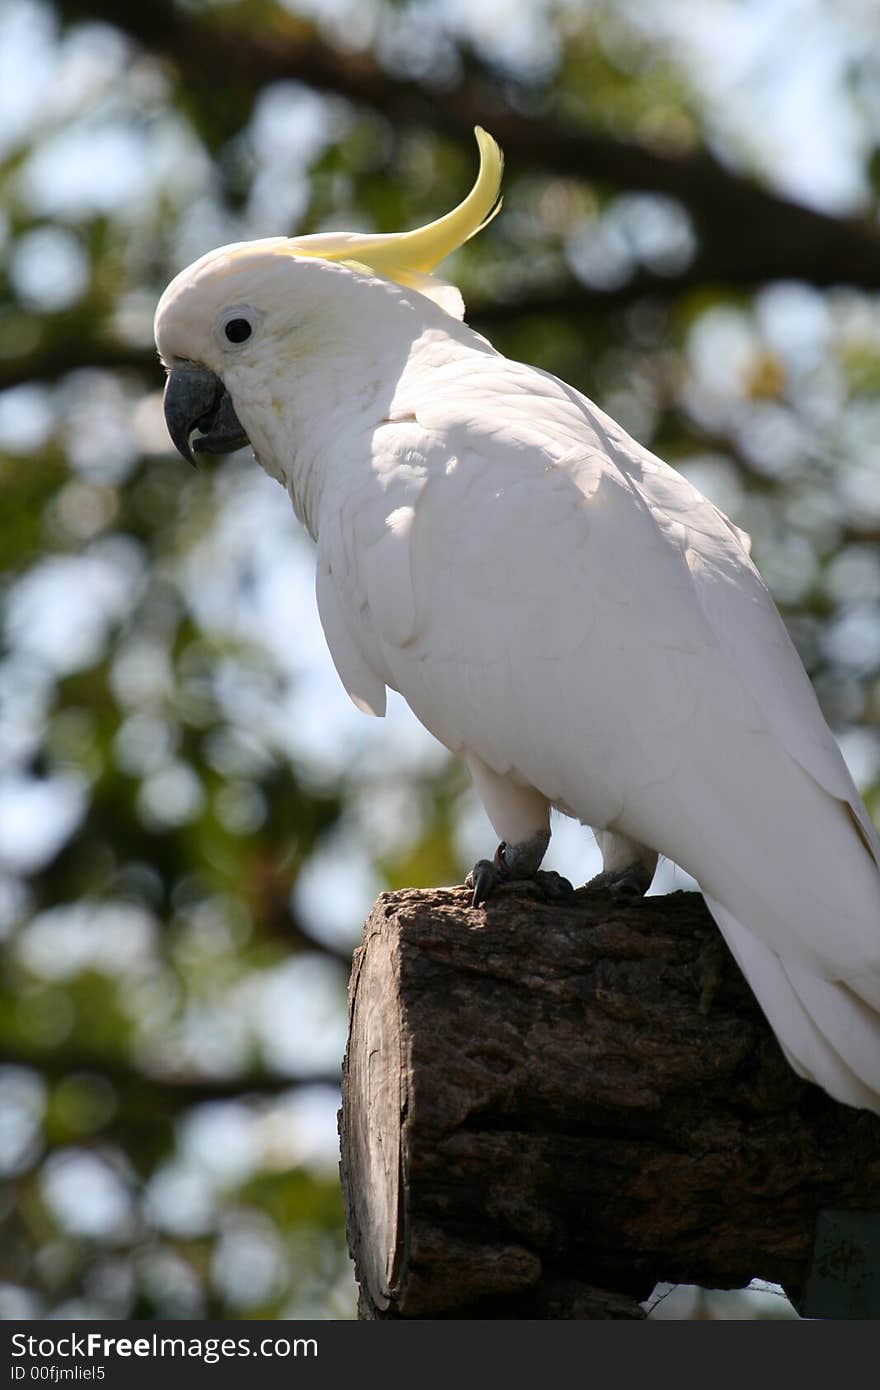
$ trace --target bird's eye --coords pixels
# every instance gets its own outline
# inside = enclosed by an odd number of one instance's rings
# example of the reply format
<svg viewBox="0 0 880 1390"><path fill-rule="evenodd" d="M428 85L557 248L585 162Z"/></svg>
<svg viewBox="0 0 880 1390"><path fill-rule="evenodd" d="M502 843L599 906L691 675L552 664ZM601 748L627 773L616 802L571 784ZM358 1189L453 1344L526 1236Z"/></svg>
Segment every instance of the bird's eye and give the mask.
<svg viewBox="0 0 880 1390"><path fill-rule="evenodd" d="M226 338L231 342L237 344L245 342L251 335L253 330L252 326L248 320L241 317L237 317L232 319L226 323L224 330Z"/></svg>

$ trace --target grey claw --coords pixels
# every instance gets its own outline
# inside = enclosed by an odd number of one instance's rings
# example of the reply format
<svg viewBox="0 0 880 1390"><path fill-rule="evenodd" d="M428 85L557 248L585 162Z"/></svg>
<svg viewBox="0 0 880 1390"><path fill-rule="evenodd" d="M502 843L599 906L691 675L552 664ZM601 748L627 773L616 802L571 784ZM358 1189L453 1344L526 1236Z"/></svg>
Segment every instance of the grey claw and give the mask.
<svg viewBox="0 0 880 1390"><path fill-rule="evenodd" d="M479 860L467 876L466 884L473 887L472 906L477 907L489 897L497 885L499 877L496 867L490 860Z"/></svg>
<svg viewBox="0 0 880 1390"><path fill-rule="evenodd" d="M574 892L572 884L554 871L537 871L521 877L507 867L504 857L505 846L503 841L496 852L494 861L482 860L477 862L467 876L465 884L473 889L472 906L476 908L489 898L502 883L521 883L523 887L536 887L546 900L557 900L565 898Z"/></svg>
<svg viewBox="0 0 880 1390"><path fill-rule="evenodd" d="M570 881L554 871L539 871L535 876L535 880L546 898L553 900L564 898L574 893L574 888Z"/></svg>
<svg viewBox="0 0 880 1390"><path fill-rule="evenodd" d="M612 896L621 898L643 896L650 886L652 875L649 875L640 863L621 870L599 873L585 885L587 889L607 890Z"/></svg>

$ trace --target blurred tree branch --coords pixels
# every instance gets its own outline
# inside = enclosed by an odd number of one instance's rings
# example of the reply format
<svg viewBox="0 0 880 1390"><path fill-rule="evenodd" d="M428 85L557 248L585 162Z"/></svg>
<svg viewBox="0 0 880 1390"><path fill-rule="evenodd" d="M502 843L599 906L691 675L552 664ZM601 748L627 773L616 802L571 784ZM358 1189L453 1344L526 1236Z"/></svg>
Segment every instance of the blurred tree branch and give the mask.
<svg viewBox="0 0 880 1390"><path fill-rule="evenodd" d="M696 262L682 272L668 277L641 271L615 287L586 286L571 277L553 289L519 293L507 299L468 296L466 320L480 331L521 322L528 317L562 317L582 322L589 316L602 319L615 310L624 310L632 304L649 298L659 304L674 300L678 294L706 284L701 267ZM154 348L126 345L104 337L87 339L61 336L18 357L0 359L0 391L30 382L54 382L68 373L79 369L128 370L142 374L157 390L164 386L164 371ZM736 288L754 288L759 282L746 275Z"/></svg>
<svg viewBox="0 0 880 1390"><path fill-rule="evenodd" d="M158 390L164 383L164 372L154 349L126 345L107 338L84 339L70 336L59 336L23 355L0 360L0 390L8 389L30 382L53 382L74 371L86 369L109 370L130 370L145 376Z"/></svg>
<svg viewBox="0 0 880 1390"><path fill-rule="evenodd" d="M67 23L88 19L114 23L140 44L171 62L194 95L201 99L221 89L229 114L228 139L248 115L255 95L266 82L291 79L378 111L391 122L423 125L471 146L473 124L485 125L498 138L513 166L665 194L679 200L693 218L704 245L687 273L688 281L746 284L781 278L797 278L819 286L843 282L871 289L880 288L880 228L867 218L838 218L791 201L722 164L706 150L671 152L545 116L510 109L501 75L491 80L466 79L446 89L390 73L367 51L344 52L318 38L304 21L275 8L268 24L245 4L196 17L164 0L146 6L121 8L114 0L60 0L59 11Z"/></svg>
<svg viewBox="0 0 880 1390"><path fill-rule="evenodd" d="M643 272L633 275L623 284L608 288L584 285L571 277L558 287L548 290L519 293L508 299L468 296L466 320L479 329L520 322L527 316L563 316L581 321L586 315L599 317L648 297L664 301L672 299L679 293L704 283L700 268L694 264L679 274L664 276ZM128 369L140 373L158 388L164 386L164 371L153 346L141 347L117 342L107 337L86 338L62 334L22 355L0 359L0 391L33 381L52 382L75 370L91 368L110 370Z"/></svg>
<svg viewBox="0 0 880 1390"><path fill-rule="evenodd" d="M127 1102L133 1109L146 1100L157 1109L181 1110L204 1102L245 1098L250 1094L274 1096L307 1085L339 1086L339 1072L319 1073L295 1077L257 1069L240 1075L199 1076L188 1073L175 1074L167 1072L153 1075L118 1057L77 1047L53 1051L23 1045L7 1039L3 1043L0 1064L34 1069L50 1081L56 1081L81 1073L94 1074L103 1078L126 1097Z"/></svg>

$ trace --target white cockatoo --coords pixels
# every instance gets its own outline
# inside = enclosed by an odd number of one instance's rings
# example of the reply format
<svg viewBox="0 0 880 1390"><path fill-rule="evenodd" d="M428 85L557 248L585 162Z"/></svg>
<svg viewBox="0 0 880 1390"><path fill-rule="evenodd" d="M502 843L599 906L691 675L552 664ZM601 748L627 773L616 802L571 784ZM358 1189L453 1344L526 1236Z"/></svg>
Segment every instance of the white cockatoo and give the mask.
<svg viewBox="0 0 880 1390"><path fill-rule="evenodd" d="M481 170L471 193L453 212L418 230L393 235L323 234L237 243L208 253L176 277L160 299L155 340L168 373L164 411L173 443L191 463L194 451L227 452L250 442L260 466L287 489L296 514L317 544L317 603L340 680L359 709L381 716L389 687L400 692L428 731L465 760L500 843L494 861L479 861L470 878L478 904L504 878L540 878L549 890L568 884L539 870L549 840L551 807L595 829L603 857L603 886L644 892L661 853L691 873L795 1070L842 1102L880 1112L880 842L779 615L748 553L748 538L691 484L644 448L578 391L541 370L507 359L464 323L461 294L430 272L498 212L502 157L494 139L477 128Z"/></svg>

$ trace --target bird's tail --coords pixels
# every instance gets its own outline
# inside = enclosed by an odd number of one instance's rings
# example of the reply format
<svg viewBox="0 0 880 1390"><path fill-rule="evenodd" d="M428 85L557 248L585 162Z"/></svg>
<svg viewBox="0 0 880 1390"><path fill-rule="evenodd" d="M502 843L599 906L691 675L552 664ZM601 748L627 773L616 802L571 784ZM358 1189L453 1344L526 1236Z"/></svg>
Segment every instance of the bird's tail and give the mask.
<svg viewBox="0 0 880 1390"><path fill-rule="evenodd" d="M880 980L844 981L827 980L804 969L786 963L716 900L704 893L707 904L745 976L793 1069L803 1078L815 1082L842 1103L880 1113Z"/></svg>

